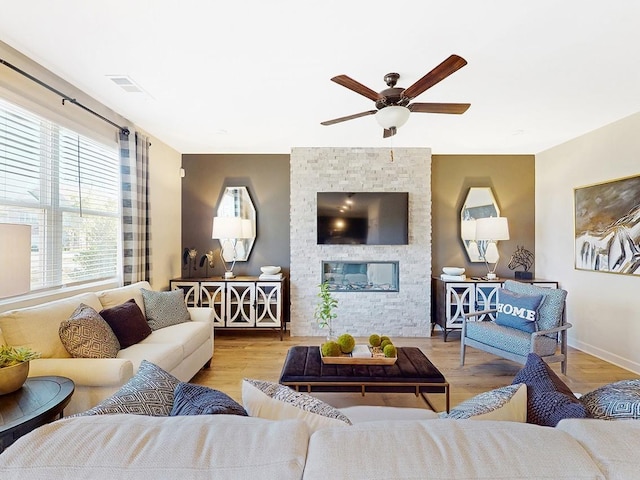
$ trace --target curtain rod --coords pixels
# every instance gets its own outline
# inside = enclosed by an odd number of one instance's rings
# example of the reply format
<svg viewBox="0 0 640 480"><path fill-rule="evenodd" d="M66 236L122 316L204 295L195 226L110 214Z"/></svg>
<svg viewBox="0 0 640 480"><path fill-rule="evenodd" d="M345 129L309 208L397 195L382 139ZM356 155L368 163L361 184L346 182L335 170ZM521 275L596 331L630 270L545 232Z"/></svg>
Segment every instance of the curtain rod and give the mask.
<svg viewBox="0 0 640 480"><path fill-rule="evenodd" d="M126 127L121 126L113 122L105 117L82 104L75 99L70 97L28 73L0 58L0 63L3 64L16 72L62 97L62 104L65 105L65 100L79 107L107 123L119 129L121 133L127 136L130 134L130 130Z"/></svg>

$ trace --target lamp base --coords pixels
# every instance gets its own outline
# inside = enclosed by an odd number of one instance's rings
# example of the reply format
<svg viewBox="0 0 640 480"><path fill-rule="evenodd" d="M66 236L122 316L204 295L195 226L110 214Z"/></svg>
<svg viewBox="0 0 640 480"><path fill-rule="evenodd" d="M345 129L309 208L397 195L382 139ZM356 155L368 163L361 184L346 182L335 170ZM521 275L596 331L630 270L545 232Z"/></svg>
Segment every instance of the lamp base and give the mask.
<svg viewBox="0 0 640 480"><path fill-rule="evenodd" d="M224 275L224 278L227 279L231 279L235 278L235 276L232 271L226 271Z"/></svg>
<svg viewBox="0 0 640 480"><path fill-rule="evenodd" d="M486 277L488 281L489 280L495 280L497 279L497 275L494 273L487 273Z"/></svg>

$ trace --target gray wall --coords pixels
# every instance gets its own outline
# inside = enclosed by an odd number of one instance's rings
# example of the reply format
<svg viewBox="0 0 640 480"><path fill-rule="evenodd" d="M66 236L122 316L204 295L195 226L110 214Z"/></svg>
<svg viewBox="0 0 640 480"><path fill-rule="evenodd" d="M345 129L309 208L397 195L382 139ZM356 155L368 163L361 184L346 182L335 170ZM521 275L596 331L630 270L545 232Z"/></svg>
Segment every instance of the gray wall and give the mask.
<svg viewBox="0 0 640 480"><path fill-rule="evenodd" d="M535 254L535 157L531 155L432 155L432 226L433 230L432 271L434 275L438 275L444 266L465 266L467 276L482 276L488 272L484 263L470 263L466 254L460 236L460 211L470 187L492 187L501 215L509 219L510 241L500 241L498 246L500 258L496 272L500 278L514 278L514 272L508 269L507 265L511 256L520 244Z"/></svg>
<svg viewBox="0 0 640 480"><path fill-rule="evenodd" d="M211 238L213 217L222 191L226 186L247 186L257 213L257 236L253 249L247 262L237 262L234 269L236 275L259 275L261 265L279 265L288 277L290 263L289 214L290 181L289 176L289 155L213 154L186 154L182 157L185 176L182 180L182 248L197 248L199 258L208 250L218 250L220 246L218 241ZM225 270L216 254L216 264L211 275L221 276ZM197 276L204 276L204 268L198 269Z"/></svg>

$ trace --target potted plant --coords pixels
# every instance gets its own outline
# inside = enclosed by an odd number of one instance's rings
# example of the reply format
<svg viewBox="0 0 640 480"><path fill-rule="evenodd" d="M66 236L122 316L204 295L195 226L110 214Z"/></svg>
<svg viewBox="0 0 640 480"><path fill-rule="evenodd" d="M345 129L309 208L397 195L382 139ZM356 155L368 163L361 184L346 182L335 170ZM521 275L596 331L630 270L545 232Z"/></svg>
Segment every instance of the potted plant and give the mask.
<svg viewBox="0 0 640 480"><path fill-rule="evenodd" d="M0 396L18 390L25 383L29 370L29 362L34 359L39 358L40 354L27 347L15 347L3 344L0 348Z"/></svg>
<svg viewBox="0 0 640 480"><path fill-rule="evenodd" d="M321 328L328 328L328 332L327 339L329 340L334 339L333 327L332 320L338 316L334 311L337 307L338 303L336 299L332 297L328 282L324 282L319 285L320 290L317 296L319 300L314 313L314 317Z"/></svg>

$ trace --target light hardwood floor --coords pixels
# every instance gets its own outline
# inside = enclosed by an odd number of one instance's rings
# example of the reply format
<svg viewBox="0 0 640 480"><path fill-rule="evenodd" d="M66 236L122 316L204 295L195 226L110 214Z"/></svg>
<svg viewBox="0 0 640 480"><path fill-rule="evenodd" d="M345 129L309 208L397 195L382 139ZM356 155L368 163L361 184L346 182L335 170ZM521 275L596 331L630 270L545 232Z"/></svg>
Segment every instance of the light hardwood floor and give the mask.
<svg viewBox="0 0 640 480"><path fill-rule="evenodd" d="M241 382L243 378L253 378L277 382L288 349L295 345L320 345L322 337L290 337L287 332L283 341L279 340L278 334L272 331L226 331L216 330L213 361L210 369L204 369L197 374L192 381L224 392L241 403ZM467 349L465 366L459 366L460 340L452 334L445 343L437 330L431 338L392 338L397 346L418 346L443 374L450 384L451 407L482 392L510 384L521 366L515 363L472 348ZM604 384L620 380L640 377L636 374L574 349L570 349L567 376L560 374L560 364L553 364L552 368L574 392L586 393ZM367 393L364 397L357 393L313 393L319 398L339 408L356 404L427 407L422 399L412 394L391 394ZM430 399L438 411L445 410L444 395L430 394ZM357 338L358 343L366 343L365 338Z"/></svg>

